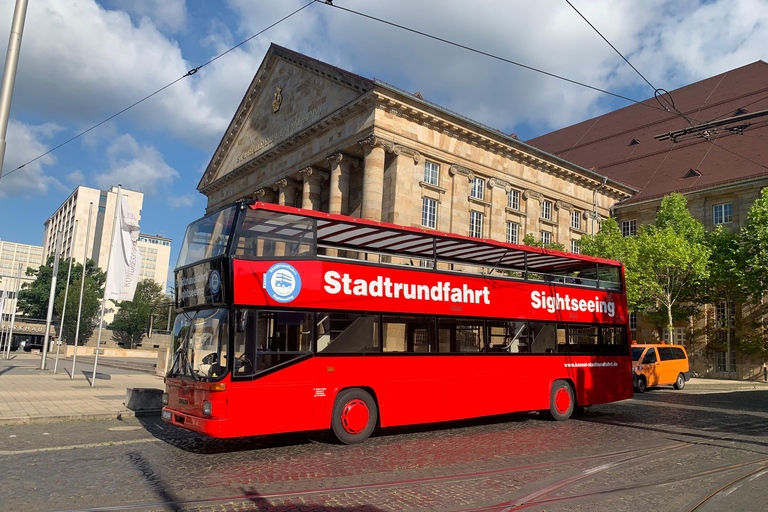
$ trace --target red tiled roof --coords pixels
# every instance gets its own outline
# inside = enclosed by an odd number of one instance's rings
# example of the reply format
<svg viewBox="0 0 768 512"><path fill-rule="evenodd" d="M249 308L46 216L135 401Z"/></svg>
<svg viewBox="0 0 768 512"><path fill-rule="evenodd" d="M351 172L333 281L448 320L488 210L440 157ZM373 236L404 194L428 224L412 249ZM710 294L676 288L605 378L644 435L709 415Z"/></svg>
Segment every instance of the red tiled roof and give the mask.
<svg viewBox="0 0 768 512"><path fill-rule="evenodd" d="M584 167L636 188L640 191L623 204L661 197L672 192L685 192L768 176L768 115L749 120L750 125L740 134L727 129L729 125L709 130L709 138L694 134L685 135L676 142L655 140L654 136L689 127L689 122L677 113L663 111L654 97L644 101L530 140L528 144ZM759 61L675 90L670 93L678 109L695 125L740 114L739 108L751 113L768 109L768 62ZM691 170L695 171L691 177L685 177Z"/></svg>

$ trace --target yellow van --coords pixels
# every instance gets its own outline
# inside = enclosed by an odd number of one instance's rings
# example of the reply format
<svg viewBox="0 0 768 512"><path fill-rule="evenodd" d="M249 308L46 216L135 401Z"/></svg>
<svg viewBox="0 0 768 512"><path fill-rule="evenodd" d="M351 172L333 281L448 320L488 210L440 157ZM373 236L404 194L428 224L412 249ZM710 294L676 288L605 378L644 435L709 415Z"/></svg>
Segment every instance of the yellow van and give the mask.
<svg viewBox="0 0 768 512"><path fill-rule="evenodd" d="M683 389L691 374L689 367L688 357L684 347L680 345L654 344L632 344L632 355L633 381L635 390L640 394L648 387L663 385L673 385L675 389Z"/></svg>

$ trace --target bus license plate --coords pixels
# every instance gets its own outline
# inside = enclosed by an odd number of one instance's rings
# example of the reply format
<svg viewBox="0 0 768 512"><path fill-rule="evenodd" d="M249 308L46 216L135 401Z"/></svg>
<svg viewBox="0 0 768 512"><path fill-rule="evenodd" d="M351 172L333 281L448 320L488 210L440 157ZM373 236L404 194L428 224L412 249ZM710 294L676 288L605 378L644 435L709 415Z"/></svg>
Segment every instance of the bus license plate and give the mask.
<svg viewBox="0 0 768 512"><path fill-rule="evenodd" d="M167 410L163 410L162 413L162 419L170 421L171 420L172 414L171 412Z"/></svg>

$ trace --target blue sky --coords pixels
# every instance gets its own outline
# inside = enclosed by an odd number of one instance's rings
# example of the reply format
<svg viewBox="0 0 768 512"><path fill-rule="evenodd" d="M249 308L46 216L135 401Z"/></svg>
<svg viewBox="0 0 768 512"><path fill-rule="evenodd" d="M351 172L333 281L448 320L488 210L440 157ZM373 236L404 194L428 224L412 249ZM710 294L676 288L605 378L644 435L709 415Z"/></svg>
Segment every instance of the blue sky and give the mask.
<svg viewBox="0 0 768 512"><path fill-rule="evenodd" d="M229 0L216 2L200 0L32 0L28 9L11 113L0 193L0 239L41 245L44 222L78 185L103 188L119 184L145 193L141 232L173 238L171 268L175 263L186 225L203 214L206 200L195 190L199 180L271 41L361 75L378 78L480 122L527 139L627 105L624 101L418 36L317 3L138 106L71 143L7 176L12 170L178 78L308 2L304 1ZM363 12L640 101L653 96L653 90L593 31L564 0L477 0L390 0L386 2L335 0L333 4ZM571 0L574 5L657 87L669 90L761 59L768 60L768 0L673 1L661 0ZM0 0L0 41L7 42L15 0Z"/></svg>

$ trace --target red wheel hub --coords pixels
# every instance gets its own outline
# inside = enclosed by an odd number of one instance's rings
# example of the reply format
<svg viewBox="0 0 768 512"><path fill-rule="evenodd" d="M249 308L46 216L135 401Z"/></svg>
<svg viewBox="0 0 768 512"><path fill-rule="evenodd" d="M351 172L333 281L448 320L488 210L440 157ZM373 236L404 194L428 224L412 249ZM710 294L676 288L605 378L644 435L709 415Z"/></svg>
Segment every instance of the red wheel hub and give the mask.
<svg viewBox="0 0 768 512"><path fill-rule="evenodd" d="M370 412L368 407L363 400L355 399L348 402L344 407L341 414L341 419L343 427L349 434L358 434L364 430L367 426L369 421Z"/></svg>
<svg viewBox="0 0 768 512"><path fill-rule="evenodd" d="M557 411L561 414L565 414L568 410L571 404L571 398L570 394L568 390L564 388L561 388L557 390L555 397L555 407Z"/></svg>

